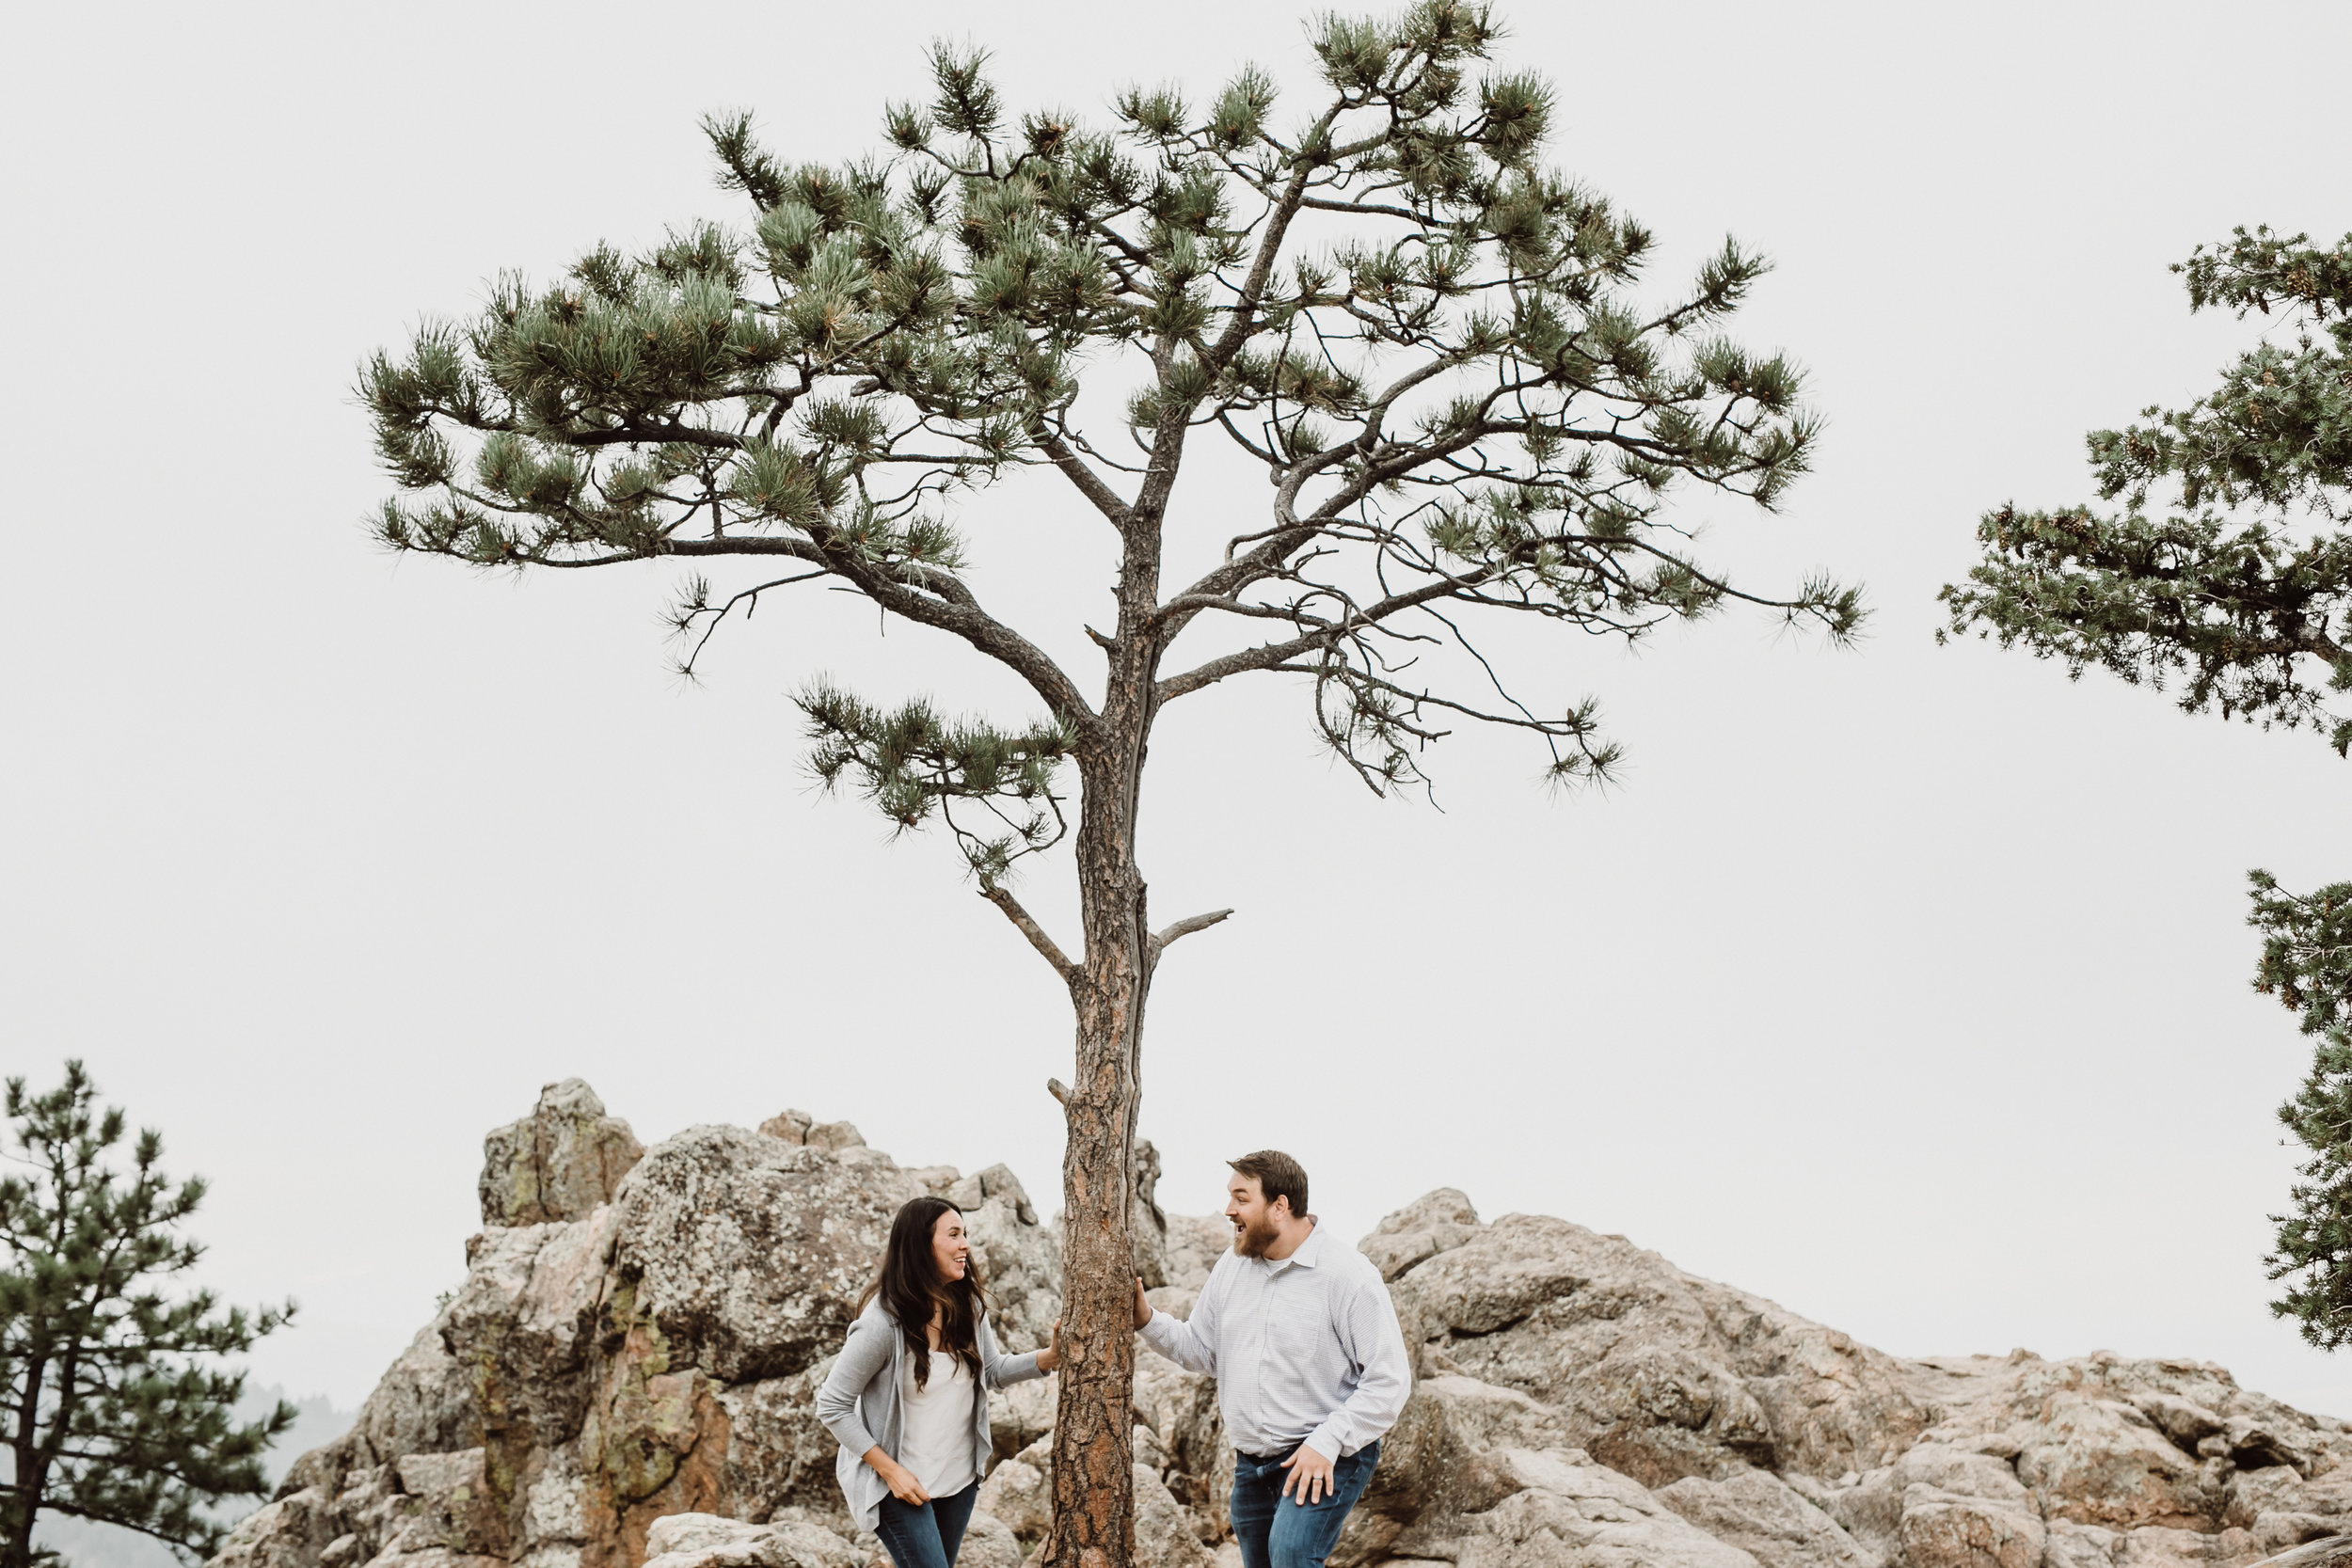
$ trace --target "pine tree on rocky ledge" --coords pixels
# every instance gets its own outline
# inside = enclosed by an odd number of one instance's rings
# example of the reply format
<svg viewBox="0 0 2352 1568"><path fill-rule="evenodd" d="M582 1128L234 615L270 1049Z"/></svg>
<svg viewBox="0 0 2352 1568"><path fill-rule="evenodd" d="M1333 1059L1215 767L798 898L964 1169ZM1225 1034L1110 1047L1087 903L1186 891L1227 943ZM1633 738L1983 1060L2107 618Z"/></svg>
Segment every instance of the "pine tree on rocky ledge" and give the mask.
<svg viewBox="0 0 2352 1568"><path fill-rule="evenodd" d="M2071 676L2100 667L2133 684L2175 685L2182 708L2323 734L2340 755L2352 749L2352 715L2329 709L2330 694L2352 690L2352 235L2330 248L2240 228L2225 245L2200 248L2183 264L2192 310L2215 305L2272 319L2296 336L2292 349L2267 341L2240 356L2216 389L2181 410L2144 409L2144 423L2087 437L2099 496L2123 510L1992 511L1979 525L1984 554L1965 585L1945 587L1952 633L1974 631L2064 662ZM2352 883L2296 896L2256 869L2249 919L2265 940L2254 984L2299 1014L2303 1032L2320 1037L2307 1083L2278 1115L2309 1153L2267 1265L2286 1288L2272 1310L2297 1321L2307 1340L2328 1350L2352 1341ZM2178 505L2159 522L2146 513L2152 492Z"/></svg>
<svg viewBox="0 0 2352 1568"><path fill-rule="evenodd" d="M139 1132L124 1171L109 1156L126 1132L121 1111L96 1108L96 1089L79 1062L68 1062L63 1084L45 1094L29 1094L22 1078L7 1080L6 1108L14 1145L6 1154L30 1174L0 1178L0 1440L9 1460L8 1480L0 1482L0 1568L29 1568L55 1558L33 1542L43 1511L123 1527L165 1543L193 1561L215 1555L224 1529L211 1505L267 1492L261 1455L298 1415L283 1401L262 1421L239 1424L231 1417L245 1376L206 1363L241 1353L288 1320L292 1308L220 1309L209 1291L167 1296L160 1288L196 1265L203 1249L176 1233L205 1196L200 1180L173 1185L157 1167L162 1141L152 1130Z"/></svg>
<svg viewBox="0 0 2352 1568"><path fill-rule="evenodd" d="M1426 0L1391 21L1323 20L1310 36L1321 80L1307 109L1278 118L1274 79L1248 68L1200 106L1165 90L1126 90L1100 130L1061 112L1010 113L976 54L934 47L932 101L886 109L887 154L840 167L787 163L761 149L743 115L706 121L725 186L749 198L748 233L698 227L634 257L598 246L547 289L506 278L475 320L428 326L361 373L382 458L401 490L376 523L384 544L496 569L736 562L742 577L687 584L674 617L688 673L716 628L799 583L850 591L1011 671L1039 705L1019 723L950 719L921 700L889 706L819 681L799 694L821 779L853 785L898 827L945 826L977 882L1068 988L1077 1025L1064 1175L1066 1336L1053 1476L1055 1568L1122 1564L1131 1558L1129 1230L1141 1029L1154 970L1169 944L1230 911L1151 926L1136 838L1146 749L1161 708L1241 676L1274 673L1303 685L1318 736L1376 794L1421 786L1425 749L1461 721L1525 732L1563 784L1604 777L1615 756L1587 703L1521 701L1475 640L1509 614L1629 640L1739 600L1845 639L1862 615L1852 591L1817 579L1780 598L1745 594L1694 560L1661 509L1688 482L1772 506L1805 466L1815 434L1792 367L1718 335L1765 265L1728 242L1670 302L1645 306L1631 291L1653 242L1644 228L1539 163L1553 98L1534 76L1479 71L1500 31L1484 6ZM1053 489L1027 494L1093 518L1101 555L1073 556L1058 582L1110 565L1112 597L1067 604L1104 661L1100 678L1065 667L982 602L954 517L959 494L1026 472ZM1067 950L1015 898L1014 872L1072 832L1083 940ZM1188 457L1263 475L1249 515L1170 531Z"/></svg>

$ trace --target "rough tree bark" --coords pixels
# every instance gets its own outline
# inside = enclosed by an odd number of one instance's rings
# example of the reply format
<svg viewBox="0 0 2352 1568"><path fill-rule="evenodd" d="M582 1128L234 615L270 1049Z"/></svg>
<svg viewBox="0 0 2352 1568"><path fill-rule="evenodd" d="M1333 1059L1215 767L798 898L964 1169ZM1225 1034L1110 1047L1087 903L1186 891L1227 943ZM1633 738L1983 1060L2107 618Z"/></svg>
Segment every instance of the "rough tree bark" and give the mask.
<svg viewBox="0 0 2352 1568"><path fill-rule="evenodd" d="M39 1442L39 1418L48 1369L47 1357L35 1354L25 1366L21 1402L15 1411L10 1450L15 1487L0 1522L0 1568L30 1568L33 1560L33 1532L48 1480L49 1459Z"/></svg>
<svg viewBox="0 0 2352 1568"><path fill-rule="evenodd" d="M1044 1560L1057 1568L1108 1568L1133 1560L1132 1385L1136 1349L1132 1323L1134 1186L1132 1162L1140 1096L1140 1037L1156 950L1147 921L1147 889L1136 854L1140 790L1159 664L1160 523L1182 442L1182 424L1165 420L1142 496L1117 519L1122 538L1117 629L1111 642L1100 742L1080 752L1081 800L1076 847L1086 956L1071 985L1076 1022L1076 1082L1068 1097L1064 1179L1064 1320L1069 1356L1060 1376L1052 1484L1055 1520Z"/></svg>
<svg viewBox="0 0 2352 1568"><path fill-rule="evenodd" d="M1146 892L1133 855L1133 790L1111 770L1102 788L1089 776L1077 855L1089 873L1082 880L1087 958L1071 986L1076 1015L1076 1080L1066 1100L1063 1257L1065 1359L1059 1383L1053 1486L1056 1524L1045 1560L1090 1568L1126 1562L1132 1556L1131 1392L1135 1352L1132 1329L1131 1149L1138 1098L1136 1068L1150 962L1143 929Z"/></svg>

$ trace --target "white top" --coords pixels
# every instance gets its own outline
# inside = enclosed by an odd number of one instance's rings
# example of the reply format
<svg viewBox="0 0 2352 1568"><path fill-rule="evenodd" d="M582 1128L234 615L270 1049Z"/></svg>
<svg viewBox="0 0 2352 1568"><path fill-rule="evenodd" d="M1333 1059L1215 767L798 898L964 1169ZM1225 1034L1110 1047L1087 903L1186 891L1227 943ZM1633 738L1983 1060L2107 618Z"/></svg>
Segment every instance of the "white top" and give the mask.
<svg viewBox="0 0 2352 1568"><path fill-rule="evenodd" d="M1333 1462L1357 1452L1385 1433L1399 1418L1411 1389L1410 1365L1393 1304L1376 1267L1362 1253L1326 1242L1319 1224L1290 1257L1276 1262L1228 1252L1217 1261L1188 1321L1156 1310L1140 1331L1147 1343L1186 1370L1216 1377L1226 1435L1238 1450L1257 1457L1286 1457L1304 1442Z"/></svg>
<svg viewBox="0 0 2352 1568"><path fill-rule="evenodd" d="M902 1330L879 1300L868 1301L850 1325L844 1347L816 1394L815 1412L839 1446L834 1469L850 1514L863 1530L876 1528L882 1501L891 1495L881 1476L863 1457L879 1445L896 1455L903 1433L903 1370L912 1354ZM1035 1353L1009 1356L999 1352L986 1311L976 1314L974 1331L983 1388L1002 1388L1041 1376ZM970 1407L974 1464L984 1474L991 1452L991 1429L986 1401L976 1394Z"/></svg>
<svg viewBox="0 0 2352 1568"><path fill-rule="evenodd" d="M915 1358L911 1350L904 1357L900 1392L905 1419L898 1460L933 1497L946 1497L961 1491L978 1479L975 1462L974 1409L980 1393L970 1371L961 1359L942 1351L930 1353L928 1385L918 1390L914 1379Z"/></svg>

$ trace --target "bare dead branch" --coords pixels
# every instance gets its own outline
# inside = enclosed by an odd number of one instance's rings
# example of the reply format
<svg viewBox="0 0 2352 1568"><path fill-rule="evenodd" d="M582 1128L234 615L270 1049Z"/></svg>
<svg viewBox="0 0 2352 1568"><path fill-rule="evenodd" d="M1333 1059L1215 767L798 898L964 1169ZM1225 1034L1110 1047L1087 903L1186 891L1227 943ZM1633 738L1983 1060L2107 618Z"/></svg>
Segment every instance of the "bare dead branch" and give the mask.
<svg viewBox="0 0 2352 1568"><path fill-rule="evenodd" d="M1235 911L1229 908L1180 920L1164 928L1151 938L1151 951L1154 961L1166 947L1183 937L1221 923Z"/></svg>
<svg viewBox="0 0 2352 1568"><path fill-rule="evenodd" d="M982 888L982 895L999 908L1045 959L1066 984L1075 984L1082 973L1038 923L1008 890L1000 886Z"/></svg>

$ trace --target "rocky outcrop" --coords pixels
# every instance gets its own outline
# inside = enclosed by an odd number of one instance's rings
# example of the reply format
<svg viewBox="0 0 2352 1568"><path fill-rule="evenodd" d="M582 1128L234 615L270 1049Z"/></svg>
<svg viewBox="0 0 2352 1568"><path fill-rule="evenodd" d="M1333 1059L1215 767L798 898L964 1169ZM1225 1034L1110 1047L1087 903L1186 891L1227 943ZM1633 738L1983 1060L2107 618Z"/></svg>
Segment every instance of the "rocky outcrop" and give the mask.
<svg viewBox="0 0 2352 1568"><path fill-rule="evenodd" d="M977 1256L999 1286L1001 1332L1017 1344L1039 1342L1059 1311L1048 1233L1010 1171L903 1170L848 1126L787 1112L760 1131L695 1127L646 1151L581 1083L548 1086L532 1116L490 1134L482 1185L485 1227L468 1243L467 1278L365 1403L352 1433L297 1461L278 1498L239 1527L219 1561L227 1568L634 1568L650 1557L748 1551L817 1568L866 1560L850 1534L833 1473L834 1444L813 1416L812 1392L841 1340L896 1208L924 1190L950 1192L966 1210ZM736 1537L657 1538L664 1520L703 1514L774 1528L747 1548ZM1007 1453L1035 1441L1051 1422L1051 1394L1003 1410Z"/></svg>
<svg viewBox="0 0 2352 1568"><path fill-rule="evenodd" d="M627 1122L607 1115L604 1105L584 1082L575 1078L546 1085L532 1115L489 1133L485 1142L485 1165L478 1189L485 1227L508 1227L577 1221L613 1198L623 1179L644 1153Z"/></svg>
<svg viewBox="0 0 2352 1568"><path fill-rule="evenodd" d="M2171 1563L2245 1564L2352 1526L2352 1441L2341 1425L2238 1388L2226 1371L2207 1364L2093 1356L2050 1363L2032 1356L1901 1362L1735 1289L1693 1276L1626 1241L1548 1217L1513 1215L1482 1225L1460 1194L1444 1190L1390 1217L1362 1245L1387 1275L1423 1374L1374 1487L1349 1530L1359 1557L1446 1555L1470 1563L1495 1511L1518 1507L1516 1455L1541 1450L1567 1465L1594 1461L1646 1488L1653 1502L1765 1568L2155 1568Z"/></svg>
<svg viewBox="0 0 2352 1568"><path fill-rule="evenodd" d="M1831 1475L1883 1464L1915 1441L1931 1420L1893 1359L1740 1292L1684 1275L1654 1253L1555 1218L1518 1215L1478 1226L1457 1194L1443 1194L1444 1215L1432 1218L1428 1198L1385 1223L1369 1244L1381 1251L1406 1335L1431 1364L1529 1393L1558 1412L1572 1441L1604 1464L1653 1488L1688 1476L1716 1477L1747 1467Z"/></svg>
<svg viewBox="0 0 2352 1568"><path fill-rule="evenodd" d="M1540 1215L1482 1221L1464 1194L1447 1189L1391 1215L1360 1245L1388 1279L1417 1363L1417 1386L1330 1568L2234 1568L2328 1539L2352 1524L2352 1434L2245 1389L2211 1364L2113 1357L1899 1360L1612 1236ZM758 1128L694 1127L646 1150L577 1080L548 1086L533 1115L490 1135L467 1280L389 1370L345 1437L297 1461L278 1497L234 1530L215 1568L858 1568L880 1556L842 1513L830 1439L812 1402L898 1205L929 1191L961 1206L1009 1346L1041 1344L1060 1308L1053 1232L1009 1169L901 1168L848 1125L787 1111ZM1211 1382L1143 1354L1134 1395L1140 1568L1205 1568L1232 1555L1224 1506L1232 1472ZM992 1406L997 1456L962 1557L970 1568L1017 1568L1048 1529L1051 1379L1000 1394ZM1138 1250L1157 1307L1184 1313L1231 1235L1223 1221L1158 1213L1147 1145L1137 1152L1149 1234Z"/></svg>

